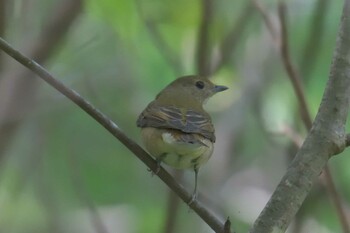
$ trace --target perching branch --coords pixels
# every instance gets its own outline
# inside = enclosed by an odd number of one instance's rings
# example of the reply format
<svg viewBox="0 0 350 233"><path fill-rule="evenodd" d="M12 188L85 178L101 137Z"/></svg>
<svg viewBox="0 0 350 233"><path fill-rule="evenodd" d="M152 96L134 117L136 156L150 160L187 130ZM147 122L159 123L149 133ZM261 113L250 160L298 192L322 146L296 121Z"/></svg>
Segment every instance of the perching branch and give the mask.
<svg viewBox="0 0 350 233"><path fill-rule="evenodd" d="M319 175L330 157L343 151L346 145L345 123L348 115L350 98L350 59L350 0L345 0L338 36L329 78L319 110L311 129L299 151L266 206L254 224L250 232L255 233L284 232L300 207L306 196L309 192L313 183Z"/></svg>
<svg viewBox="0 0 350 233"><path fill-rule="evenodd" d="M3 51L36 74L42 79L77 105L101 125L132 152L148 167L154 172L156 172L158 168L157 164L146 151L145 151L136 143L125 134L123 132L118 126L105 115L82 97L75 91L67 87L63 83L56 79L46 70L33 60L29 59L18 51L14 49L4 40L0 37L0 47ZM224 223L215 216L201 203L197 199L190 204L190 207L216 232L220 233L224 232ZM191 198L191 194L185 190L183 186L176 182L176 180L162 167L156 175L185 202L188 202Z"/></svg>

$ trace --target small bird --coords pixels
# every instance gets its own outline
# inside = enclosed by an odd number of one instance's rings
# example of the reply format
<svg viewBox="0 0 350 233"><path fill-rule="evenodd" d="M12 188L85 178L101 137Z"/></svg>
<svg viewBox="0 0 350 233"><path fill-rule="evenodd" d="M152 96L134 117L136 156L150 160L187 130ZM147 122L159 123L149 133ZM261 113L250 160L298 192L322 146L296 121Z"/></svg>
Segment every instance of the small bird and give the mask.
<svg viewBox="0 0 350 233"><path fill-rule="evenodd" d="M207 79L196 75L190 75L178 78L163 89L138 117L137 126L141 128L141 134L143 142L148 152L156 159L158 166L156 173L159 171L161 162L171 166L177 169L193 169L195 173L195 187L189 204L196 199L197 192L197 180L199 167L208 161L213 152L213 144L216 140L214 127L211 121L210 115L202 108L207 99L217 93L228 89L228 87L216 85Z"/></svg>

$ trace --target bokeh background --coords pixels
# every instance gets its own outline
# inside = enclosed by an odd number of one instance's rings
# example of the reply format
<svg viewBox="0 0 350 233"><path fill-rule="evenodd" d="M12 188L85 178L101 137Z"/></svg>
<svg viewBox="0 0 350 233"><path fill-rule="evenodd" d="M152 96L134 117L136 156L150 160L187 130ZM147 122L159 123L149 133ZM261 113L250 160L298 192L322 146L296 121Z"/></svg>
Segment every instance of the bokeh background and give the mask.
<svg viewBox="0 0 350 233"><path fill-rule="evenodd" d="M235 232L247 232L275 188L307 132L302 124L295 95L282 63L278 40L272 36L256 6L249 1L171 0L0 0L0 35L16 48L40 63L58 79L78 92L114 120L128 136L140 143L139 130L135 123L138 115L162 88L178 76L201 73L208 74L215 83L229 86L229 90L215 96L205 106L212 116L217 138L214 154L207 164L200 169L199 178L200 199L218 216L224 220L229 215ZM48 85L0 51L0 233L35 233L84 232L88 233L213 232L185 203L173 196L168 188L156 176L152 177L144 164L84 112ZM286 2L291 59L300 74L312 117L316 114L328 77L343 1L317 0L290 0ZM328 233L341 231L339 220L321 176L288 231L293 233L310 232ZM350 184L349 151L331 158L329 163L342 205L349 217ZM260 1L277 32L280 28L277 10L277 1ZM177 179L191 192L193 188L193 171L185 171L182 177L176 172Z"/></svg>

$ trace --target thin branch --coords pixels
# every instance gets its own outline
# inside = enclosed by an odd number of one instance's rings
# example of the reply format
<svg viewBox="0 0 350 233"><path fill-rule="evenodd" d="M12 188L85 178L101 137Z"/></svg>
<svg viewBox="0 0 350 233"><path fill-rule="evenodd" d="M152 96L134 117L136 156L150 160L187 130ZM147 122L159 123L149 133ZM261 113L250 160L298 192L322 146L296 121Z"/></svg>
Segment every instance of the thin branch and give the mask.
<svg viewBox="0 0 350 233"><path fill-rule="evenodd" d="M169 192L168 196L166 216L166 221L165 219L164 224L165 222L163 232L166 233L171 233L175 232L176 221L180 204L180 200L177 195L173 192ZM179 170L176 170L174 174L174 178L179 182L181 182L183 177L183 172Z"/></svg>
<svg viewBox="0 0 350 233"><path fill-rule="evenodd" d="M343 233L350 233L350 229L347 216L343 208L343 204L335 185L333 180L329 166L325 166L324 171L324 178L326 182L326 185L327 191L333 202L337 211L337 214L339 218L343 231Z"/></svg>
<svg viewBox="0 0 350 233"><path fill-rule="evenodd" d="M41 66L33 60L29 59L18 51L14 49L4 40L0 37L0 48L10 56L39 76L42 79L77 105L101 125L132 152L148 167L154 172L158 171L158 166L155 160L152 159L150 155L131 139L112 121L105 115L82 97L75 91L67 87L63 83L56 79L47 71ZM190 204L190 207L216 232L224 232L224 223L221 221L214 215L201 203L197 199ZM191 194L185 190L183 186L176 182L176 181L162 166L157 175L160 179L180 197L184 202L188 202L191 198Z"/></svg>
<svg viewBox="0 0 350 233"><path fill-rule="evenodd" d="M210 51L211 49L209 39L210 41L209 34L210 26L212 21L213 11L213 0L201 0L202 12L202 17L201 19L197 37L196 61L197 65L197 72L198 74L206 77L209 75L210 69Z"/></svg>
<svg viewBox="0 0 350 233"><path fill-rule="evenodd" d="M278 45L280 45L280 38L279 34L270 17L266 10L260 2L259 0L252 0L254 5L254 6L259 13L260 11L260 13L267 28L270 33L272 38L276 43Z"/></svg>
<svg viewBox="0 0 350 233"><path fill-rule="evenodd" d="M178 58L178 56L171 48L166 42L161 34L154 21L150 19L147 19L142 9L140 0L136 0L135 2L136 2L137 9L141 19L143 20L151 38L153 39L154 44L158 50L159 52L171 67L174 71L174 72L178 74L182 73L183 68L182 67Z"/></svg>
<svg viewBox="0 0 350 233"><path fill-rule="evenodd" d="M308 109L305 96L301 82L301 79L299 74L291 60L290 56L289 47L288 34L286 18L286 7L284 2L280 2L278 9L279 16L281 25L281 53L283 64L285 68L289 78L293 86L293 88L297 97L299 105L299 110L303 121L307 129L311 129L312 123L311 116Z"/></svg>
<svg viewBox="0 0 350 233"><path fill-rule="evenodd" d="M316 9L314 10L314 14L312 20L309 36L307 41L303 50L304 52L301 58L300 67L301 72L303 76L304 80L309 80L309 76L315 65L319 54L322 48L321 45L322 39L325 31L325 27L327 12L329 8L329 3L332 1L326 0L318 0L316 4Z"/></svg>
<svg viewBox="0 0 350 233"><path fill-rule="evenodd" d="M96 233L108 233L108 231L101 218L95 205L91 199L88 195L82 178L80 170L79 165L74 154L70 154L68 160L70 170L71 174L71 178L73 183L74 188L76 191L77 195L82 202L86 205L90 214L91 221L92 225L95 229Z"/></svg>
<svg viewBox="0 0 350 233"><path fill-rule="evenodd" d="M0 81L0 91L1 95L0 102L0 160L3 155L6 148L9 144L23 116L32 109L37 84L33 79L32 81L33 74L26 70L16 70L7 73L3 72ZM59 7L48 21L39 37L29 46L30 50L29 55L44 64L52 55L55 50L62 41L69 28L81 11L83 2L80 0L73 1L67 0L64 3L60 2Z"/></svg>
<svg viewBox="0 0 350 233"><path fill-rule="evenodd" d="M6 20L6 16L7 18L6 12L8 0L0 0L0 37L4 37L7 21ZM3 57L3 55L1 51L0 53L0 70L2 69Z"/></svg>
<svg viewBox="0 0 350 233"><path fill-rule="evenodd" d="M220 51L221 55L218 61L216 61L210 71L210 74L214 74L214 73L222 68L222 66L226 64L231 57L234 52L235 48L237 48L238 43L241 38L242 38L244 33L243 33L251 19L254 12L252 6L252 4L250 0L248 0L244 9L241 14L238 18L232 29L228 34L223 40L220 46Z"/></svg>
<svg viewBox="0 0 350 233"><path fill-rule="evenodd" d="M345 0L339 31L328 83L317 115L310 131L302 146L266 206L254 224L251 233L284 232L305 199L311 188L313 183L318 177L328 160L331 156L342 152L345 148L346 142L345 125L349 110L350 97L348 93L350 92L350 45L348 42L350 39L350 0Z"/></svg>
<svg viewBox="0 0 350 233"><path fill-rule="evenodd" d="M0 0L0 35L1 37L5 35L4 34L6 26L6 16L7 2L9 1L5 0Z"/></svg>
<svg viewBox="0 0 350 233"><path fill-rule="evenodd" d="M231 233L231 229L230 231L231 227L231 222L229 218L228 217L224 225L224 233Z"/></svg>

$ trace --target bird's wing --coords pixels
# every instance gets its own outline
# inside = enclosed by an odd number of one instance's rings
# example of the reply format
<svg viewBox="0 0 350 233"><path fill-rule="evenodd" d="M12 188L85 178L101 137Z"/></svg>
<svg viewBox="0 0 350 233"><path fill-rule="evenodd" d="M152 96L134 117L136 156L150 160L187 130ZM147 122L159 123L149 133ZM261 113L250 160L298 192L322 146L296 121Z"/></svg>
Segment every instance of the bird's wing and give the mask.
<svg viewBox="0 0 350 233"><path fill-rule="evenodd" d="M186 133L194 133L199 134L212 141L215 142L214 128L211 121L210 117L207 113L203 112L202 113L197 111L170 106L161 106L153 102L148 105L146 109L142 112L137 121L137 127L143 127L166 128L179 130Z"/></svg>

